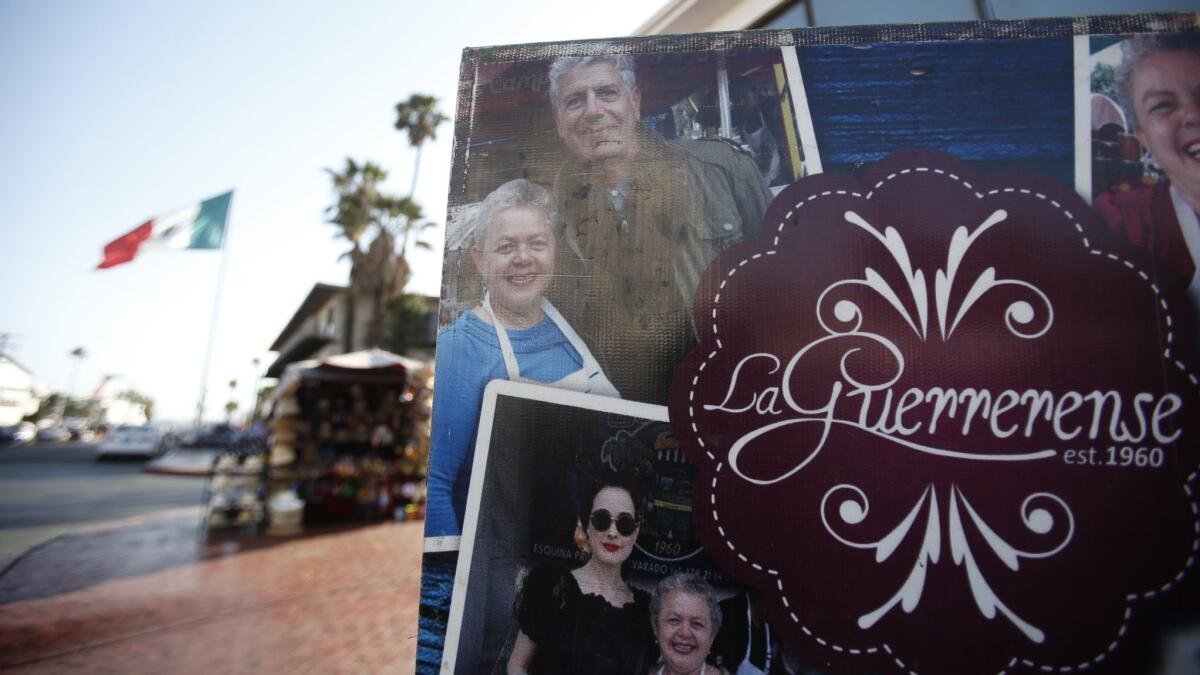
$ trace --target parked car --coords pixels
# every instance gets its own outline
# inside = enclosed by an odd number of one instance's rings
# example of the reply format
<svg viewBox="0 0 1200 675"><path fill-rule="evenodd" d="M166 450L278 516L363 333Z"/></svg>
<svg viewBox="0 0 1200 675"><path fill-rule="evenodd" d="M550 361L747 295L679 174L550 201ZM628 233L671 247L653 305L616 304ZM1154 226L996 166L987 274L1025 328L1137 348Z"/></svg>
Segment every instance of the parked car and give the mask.
<svg viewBox="0 0 1200 675"><path fill-rule="evenodd" d="M156 429L150 426L121 426L111 431L96 445L96 459L101 460L111 457L139 457L150 458L162 454L166 448L166 443L162 434Z"/></svg>
<svg viewBox="0 0 1200 675"><path fill-rule="evenodd" d="M179 447L227 449L234 447L240 441L241 433L233 427L227 424L213 424L202 427L188 430L182 433L179 438Z"/></svg>
<svg viewBox="0 0 1200 675"><path fill-rule="evenodd" d="M62 426L52 425L43 426L39 428L36 433L36 440L44 442L60 443L64 443L71 440L70 432Z"/></svg>
<svg viewBox="0 0 1200 675"><path fill-rule="evenodd" d="M95 434L91 429L88 420L79 418L69 418L64 421L64 426L70 435L70 441L92 442L95 438Z"/></svg>
<svg viewBox="0 0 1200 675"><path fill-rule="evenodd" d="M13 425L0 427L0 445L14 445L27 443L33 441L37 434L37 428L32 422L20 422Z"/></svg>

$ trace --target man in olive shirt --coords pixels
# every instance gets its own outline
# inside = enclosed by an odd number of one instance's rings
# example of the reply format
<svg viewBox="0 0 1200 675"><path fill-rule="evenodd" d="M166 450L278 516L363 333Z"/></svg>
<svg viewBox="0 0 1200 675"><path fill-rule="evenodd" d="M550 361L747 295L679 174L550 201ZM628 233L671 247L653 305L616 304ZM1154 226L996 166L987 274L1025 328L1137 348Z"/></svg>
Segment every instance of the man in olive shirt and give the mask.
<svg viewBox="0 0 1200 675"><path fill-rule="evenodd" d="M556 179L563 243L572 255L564 251L558 305L585 339L623 398L665 405L674 370L697 342L690 311L700 278L715 256L730 245L756 236L771 195L750 157L721 140L668 141L640 124L640 92L636 84L632 57L623 55L560 59L550 67L550 93L557 130L568 156Z"/></svg>

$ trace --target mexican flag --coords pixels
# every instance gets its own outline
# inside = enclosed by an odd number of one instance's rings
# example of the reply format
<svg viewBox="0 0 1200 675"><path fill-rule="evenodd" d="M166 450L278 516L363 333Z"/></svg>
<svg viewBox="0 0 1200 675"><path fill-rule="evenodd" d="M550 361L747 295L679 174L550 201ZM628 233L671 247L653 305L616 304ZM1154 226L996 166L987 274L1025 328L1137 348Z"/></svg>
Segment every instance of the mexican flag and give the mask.
<svg viewBox="0 0 1200 675"><path fill-rule="evenodd" d="M190 249L220 249L223 244L232 195L231 191L205 200L199 203L151 218L133 230L106 244L103 250L104 258L97 269L106 269L131 261L143 248Z"/></svg>

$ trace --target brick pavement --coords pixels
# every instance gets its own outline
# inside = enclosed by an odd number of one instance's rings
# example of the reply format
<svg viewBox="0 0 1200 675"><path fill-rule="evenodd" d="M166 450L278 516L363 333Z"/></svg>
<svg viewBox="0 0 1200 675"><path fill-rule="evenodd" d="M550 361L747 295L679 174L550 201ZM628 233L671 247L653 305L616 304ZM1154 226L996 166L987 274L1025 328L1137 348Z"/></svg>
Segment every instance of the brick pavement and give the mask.
<svg viewBox="0 0 1200 675"><path fill-rule="evenodd" d="M420 571L422 522L380 524L287 538L251 538L197 548L191 561L168 555L169 563L130 570L128 564L117 574L98 572L99 555L120 557L131 536L111 537L107 546L92 534L90 561L79 554L80 542L52 543L30 553L0 578L0 585L12 574L76 574L96 580L91 584L75 579L62 592L6 602L0 595L0 668L24 673L227 673L406 673L414 670Z"/></svg>

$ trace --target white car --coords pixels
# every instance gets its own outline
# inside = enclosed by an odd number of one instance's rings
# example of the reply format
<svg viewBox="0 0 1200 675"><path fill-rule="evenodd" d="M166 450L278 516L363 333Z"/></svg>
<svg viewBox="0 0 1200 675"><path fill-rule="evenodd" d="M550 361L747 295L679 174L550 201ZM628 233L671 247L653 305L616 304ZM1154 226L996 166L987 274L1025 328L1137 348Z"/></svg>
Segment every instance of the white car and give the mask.
<svg viewBox="0 0 1200 675"><path fill-rule="evenodd" d="M96 451L96 459L120 456L127 457L131 456L152 457L159 455L165 450L165 441L163 435L153 427L147 426L120 426L104 436L97 446Z"/></svg>

